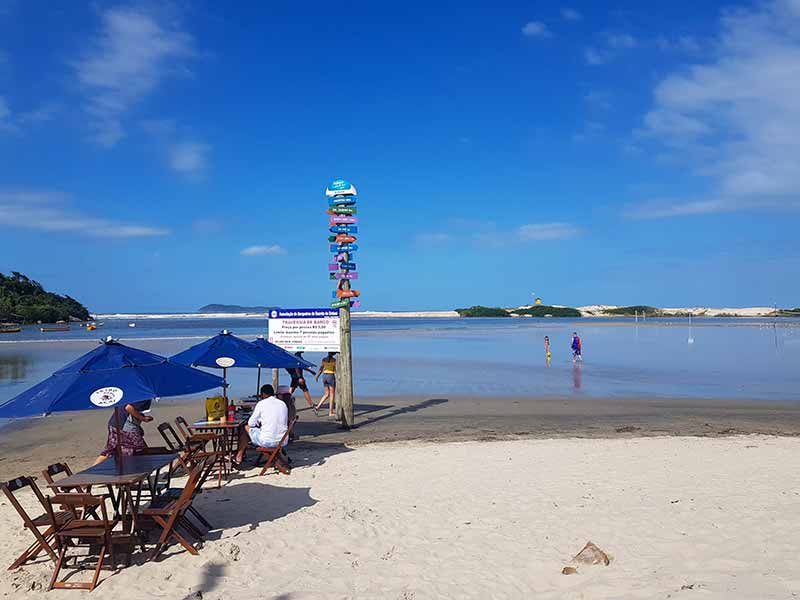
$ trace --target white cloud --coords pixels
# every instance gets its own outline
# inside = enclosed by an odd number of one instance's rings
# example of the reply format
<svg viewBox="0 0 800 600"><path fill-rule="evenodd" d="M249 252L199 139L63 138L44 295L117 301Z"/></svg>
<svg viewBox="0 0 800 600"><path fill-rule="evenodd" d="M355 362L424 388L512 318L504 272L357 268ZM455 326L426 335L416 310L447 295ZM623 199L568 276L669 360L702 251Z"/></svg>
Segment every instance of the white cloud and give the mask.
<svg viewBox="0 0 800 600"><path fill-rule="evenodd" d="M569 21L578 21L582 19L582 15L577 10L570 8L563 8L561 11L562 19Z"/></svg>
<svg viewBox="0 0 800 600"><path fill-rule="evenodd" d="M572 137L573 141L580 142L590 140L602 134L605 130L605 124L595 121L587 121L584 125L582 130L576 133Z"/></svg>
<svg viewBox="0 0 800 600"><path fill-rule="evenodd" d="M35 109L19 113L12 113L8 103L4 97L0 96L0 131L5 131L13 133L20 133L24 127L44 122L50 120L55 116L59 109L59 105L52 103L46 103Z"/></svg>
<svg viewBox="0 0 800 600"><path fill-rule="evenodd" d="M552 34L544 23L539 21L531 21L524 25L521 30L525 36L533 38L544 39L552 37Z"/></svg>
<svg viewBox="0 0 800 600"><path fill-rule="evenodd" d="M630 49L638 46L638 42L632 35L625 33L613 33L611 34L607 34L606 39L607 43L610 48L621 49Z"/></svg>
<svg viewBox="0 0 800 600"><path fill-rule="evenodd" d="M655 41L657 47L661 50L669 52L679 52L689 54L697 54L701 52L703 48L702 44L696 37L689 35L683 35L673 39L668 38L662 35L657 37Z"/></svg>
<svg viewBox="0 0 800 600"><path fill-rule="evenodd" d="M112 8L101 13L101 32L81 59L73 63L76 75L87 96L85 110L90 118L94 141L109 148L125 136L124 117L131 107L153 92L166 76L182 72L184 61L196 56L193 39L188 33L160 22L154 14L131 8Z"/></svg>
<svg viewBox="0 0 800 600"><path fill-rule="evenodd" d="M95 216L87 216L67 206L68 195L57 192L27 191L0 191L0 226L4 226L52 232L64 232L93 237L116 238L126 238L159 236L168 234L169 230L162 228L122 222Z"/></svg>
<svg viewBox="0 0 800 600"><path fill-rule="evenodd" d="M584 96L584 100L589 107L594 110L606 111L610 109L612 104L612 94L606 91L594 90L596 91L591 91Z"/></svg>
<svg viewBox="0 0 800 600"><path fill-rule="evenodd" d="M172 169L185 175L194 176L200 175L206 170L208 163L208 157L211 150L211 146L207 144L195 142L181 142L170 145L169 153L169 164Z"/></svg>
<svg viewBox="0 0 800 600"><path fill-rule="evenodd" d="M706 178L714 189L710 201L675 200L667 204L667 209L644 211L644 215L652 218L744 209L757 206L796 207L800 201L800 170L796 167L800 152L800 2L796 0L775 0L759 9L730 11L721 16L720 29L708 62L689 66L666 77L655 86L653 106L643 118L643 127L637 132L642 138L670 151L674 159L690 161L694 174Z"/></svg>
<svg viewBox="0 0 800 600"><path fill-rule="evenodd" d="M584 51L584 58L586 63L593 66L607 63L611 58L611 54L604 50L591 47L587 47Z"/></svg>
<svg viewBox="0 0 800 600"><path fill-rule="evenodd" d="M198 178L205 173L209 165L209 159L212 149L211 144L183 139L190 136L185 131L181 131L176 121L172 119L154 119L141 122L142 129L154 138L164 158L167 167L182 175L191 178Z"/></svg>
<svg viewBox="0 0 800 600"><path fill-rule="evenodd" d="M276 244L271 245L256 245L247 247L241 250L240 254L243 256L263 256L284 255L288 253L284 248Z"/></svg>
<svg viewBox="0 0 800 600"><path fill-rule="evenodd" d="M725 210L730 210L723 201L717 200L699 200L693 201L658 200L647 202L637 206L631 206L626 210L625 215L630 218L639 219L653 219L705 214L719 212Z"/></svg>
<svg viewBox="0 0 800 600"><path fill-rule="evenodd" d="M517 237L523 241L535 241L556 240L569 239L577 236L582 232L579 228L573 225L566 223L547 223L543 224L526 224L518 227L516 231Z"/></svg>

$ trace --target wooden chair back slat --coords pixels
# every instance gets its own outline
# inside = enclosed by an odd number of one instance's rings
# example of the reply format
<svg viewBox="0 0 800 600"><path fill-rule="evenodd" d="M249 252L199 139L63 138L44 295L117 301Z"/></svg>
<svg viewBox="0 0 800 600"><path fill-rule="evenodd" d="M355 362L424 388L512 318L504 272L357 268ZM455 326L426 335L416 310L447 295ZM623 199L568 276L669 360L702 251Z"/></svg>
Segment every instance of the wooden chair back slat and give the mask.
<svg viewBox="0 0 800 600"><path fill-rule="evenodd" d="M185 441L189 440L191 436L191 429L186 420L183 416L178 415L175 419L176 426L178 430L183 437Z"/></svg>
<svg viewBox="0 0 800 600"><path fill-rule="evenodd" d="M166 422L159 424L157 428L166 444L173 452L177 453L185 450L186 448L183 442L169 423Z"/></svg>

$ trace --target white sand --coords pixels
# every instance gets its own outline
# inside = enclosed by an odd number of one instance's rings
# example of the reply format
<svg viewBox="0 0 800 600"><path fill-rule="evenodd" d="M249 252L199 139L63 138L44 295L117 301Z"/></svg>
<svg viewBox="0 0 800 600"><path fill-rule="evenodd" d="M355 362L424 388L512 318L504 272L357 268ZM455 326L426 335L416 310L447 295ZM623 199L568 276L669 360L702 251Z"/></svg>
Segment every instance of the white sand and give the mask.
<svg viewBox="0 0 800 600"><path fill-rule="evenodd" d="M106 577L92 598L192 598L199 589L204 599L325 598L541 598L546 599L655 598L786 599L800 596L800 568L797 551L800 528L799 439L751 436L734 438L566 439L432 445L413 443L368 446L326 457L295 455L296 462L315 463L296 468L290 477L274 475L258 478L254 470L220 490L209 491L197 502L209 518L226 529L213 532L197 558L171 549L159 563L134 566ZM0 564L7 565L28 541L7 502L3 501L0 514L4 543L0 549ZM589 539L614 556L610 566L578 567L578 575L561 575L561 569ZM0 576L0 593L48 580L51 565L44 563ZM48 598L79 598L83 592L55 591Z"/></svg>

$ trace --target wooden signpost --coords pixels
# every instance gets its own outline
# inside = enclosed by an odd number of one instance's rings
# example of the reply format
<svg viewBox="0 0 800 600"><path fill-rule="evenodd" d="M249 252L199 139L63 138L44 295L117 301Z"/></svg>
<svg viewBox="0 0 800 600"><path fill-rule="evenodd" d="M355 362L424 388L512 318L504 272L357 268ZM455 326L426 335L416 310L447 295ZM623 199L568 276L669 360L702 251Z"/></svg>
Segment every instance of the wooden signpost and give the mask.
<svg viewBox="0 0 800 600"><path fill-rule="evenodd" d="M335 299L329 306L339 309L340 335L341 350L338 356L337 367L336 407L342 428L348 429L354 426L351 330L351 307L360 307L360 301L350 299L360 296L360 291L351 289L351 280L357 280L356 265L353 261L354 253L359 247L353 244L356 240L353 234L358 233L357 219L357 192L355 187L346 180L338 179L331 182L326 189L326 195L328 199L329 229L336 236L327 240L336 243L328 248L333 255L333 261L328 266L330 280L338 282L333 294Z"/></svg>

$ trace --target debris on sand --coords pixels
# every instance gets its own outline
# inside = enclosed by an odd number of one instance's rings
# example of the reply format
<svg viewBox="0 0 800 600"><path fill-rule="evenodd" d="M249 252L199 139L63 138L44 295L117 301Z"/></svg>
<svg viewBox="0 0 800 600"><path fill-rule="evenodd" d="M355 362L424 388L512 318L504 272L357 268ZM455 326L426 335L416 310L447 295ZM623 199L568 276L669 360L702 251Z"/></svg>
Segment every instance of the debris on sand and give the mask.
<svg viewBox="0 0 800 600"><path fill-rule="evenodd" d="M600 564L609 565L611 560L608 554L602 550L592 542L590 540L579 553L572 558L573 562L591 565Z"/></svg>

